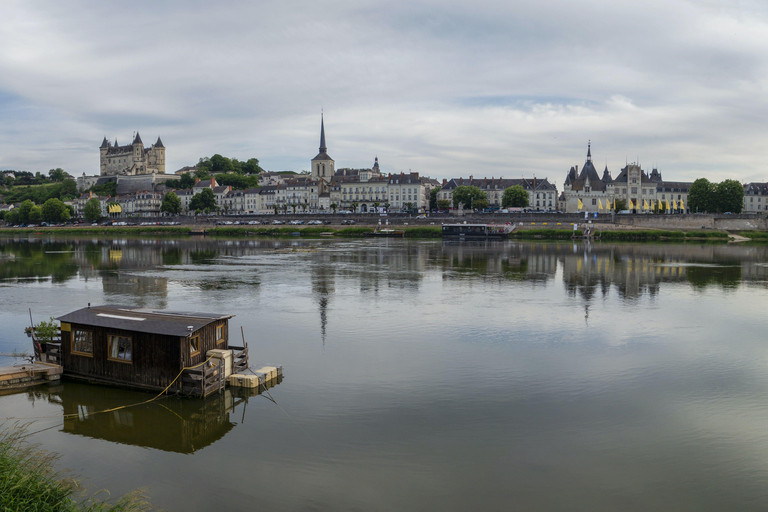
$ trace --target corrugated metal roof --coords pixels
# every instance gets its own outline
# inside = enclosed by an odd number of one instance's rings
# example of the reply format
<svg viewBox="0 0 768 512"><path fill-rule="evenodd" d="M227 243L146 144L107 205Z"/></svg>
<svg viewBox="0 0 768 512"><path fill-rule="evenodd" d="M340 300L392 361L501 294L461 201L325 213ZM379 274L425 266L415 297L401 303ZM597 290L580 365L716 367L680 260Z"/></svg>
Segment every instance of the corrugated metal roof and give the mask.
<svg viewBox="0 0 768 512"><path fill-rule="evenodd" d="M84 308L61 316L56 319L63 322L148 333L183 337L211 323L231 318L235 315L227 315L192 312L175 312L132 308L127 306L106 305Z"/></svg>

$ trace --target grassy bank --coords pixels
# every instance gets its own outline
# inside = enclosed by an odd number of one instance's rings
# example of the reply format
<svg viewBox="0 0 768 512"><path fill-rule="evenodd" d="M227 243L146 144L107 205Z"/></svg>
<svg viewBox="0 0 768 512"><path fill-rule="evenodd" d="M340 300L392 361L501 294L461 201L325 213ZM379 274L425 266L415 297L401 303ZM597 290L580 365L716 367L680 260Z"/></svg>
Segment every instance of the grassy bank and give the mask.
<svg viewBox="0 0 768 512"><path fill-rule="evenodd" d="M0 429L0 509L4 511L76 512L81 511L138 511L149 510L150 506L138 493L126 495L111 503L91 497L76 499L81 490L77 482L56 471L53 466L58 457L42 450L37 446L25 441L26 429L17 425L1 424Z"/></svg>
<svg viewBox="0 0 768 512"><path fill-rule="evenodd" d="M634 241L649 241L668 240L675 241L698 240L716 240L727 241L729 235L725 232L711 231L691 231L687 232L679 231L655 230L626 230L624 231L598 231L596 236L599 236L601 240Z"/></svg>
<svg viewBox="0 0 768 512"><path fill-rule="evenodd" d="M571 239L574 235L578 237L582 236L583 232L579 230L574 231L565 229L527 229L523 230L513 231L509 236L510 238L519 239L545 239L556 240Z"/></svg>

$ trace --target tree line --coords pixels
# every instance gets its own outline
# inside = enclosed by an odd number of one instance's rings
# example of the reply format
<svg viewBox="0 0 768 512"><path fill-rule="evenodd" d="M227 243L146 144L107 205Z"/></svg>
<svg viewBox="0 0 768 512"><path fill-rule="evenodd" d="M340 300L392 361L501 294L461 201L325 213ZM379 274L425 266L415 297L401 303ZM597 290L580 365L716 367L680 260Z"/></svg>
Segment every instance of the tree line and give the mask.
<svg viewBox="0 0 768 512"><path fill-rule="evenodd" d="M689 190L688 199L688 206L691 212L716 213L739 213L743 210L744 190L742 184L735 180L725 180L719 183L714 183L710 182L705 178L701 178L694 181Z"/></svg>

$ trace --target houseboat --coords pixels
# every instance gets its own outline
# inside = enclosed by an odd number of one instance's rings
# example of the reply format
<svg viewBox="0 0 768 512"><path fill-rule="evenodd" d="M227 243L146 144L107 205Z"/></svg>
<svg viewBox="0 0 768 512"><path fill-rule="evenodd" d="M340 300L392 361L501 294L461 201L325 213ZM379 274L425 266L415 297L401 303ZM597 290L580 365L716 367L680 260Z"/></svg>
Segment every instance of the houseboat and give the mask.
<svg viewBox="0 0 768 512"><path fill-rule="evenodd" d="M483 239L504 239L512 232L515 226L512 224L470 224L465 223L461 224L444 224L442 227L442 236L446 239L470 240Z"/></svg>
<svg viewBox="0 0 768 512"><path fill-rule="evenodd" d="M205 396L215 390L223 388L227 376L209 361L211 353L231 354L231 348L244 351L233 357L247 360L247 347L229 347L228 321L233 315L198 313L170 312L110 305L89 307L69 313L57 318L61 323L61 364L64 377L124 387L161 391L166 389L170 392ZM220 360L220 367L227 366L229 372L235 371L238 363L230 358L226 365ZM207 361L206 365L198 366Z"/></svg>

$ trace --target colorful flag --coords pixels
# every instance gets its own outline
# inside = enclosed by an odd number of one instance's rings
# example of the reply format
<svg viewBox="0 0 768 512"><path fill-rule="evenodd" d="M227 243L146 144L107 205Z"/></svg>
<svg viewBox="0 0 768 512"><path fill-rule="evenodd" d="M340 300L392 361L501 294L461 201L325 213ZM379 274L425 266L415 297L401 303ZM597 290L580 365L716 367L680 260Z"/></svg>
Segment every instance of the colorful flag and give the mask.
<svg viewBox="0 0 768 512"><path fill-rule="evenodd" d="M643 209L646 210L650 209L649 208L649 205L646 199L644 199L643 205Z"/></svg>
<svg viewBox="0 0 768 512"><path fill-rule="evenodd" d="M603 210L603 207L602 202L600 198L598 198L598 208L599 210Z"/></svg>
<svg viewBox="0 0 768 512"><path fill-rule="evenodd" d="M578 210L582 210L583 208L583 203L581 199L578 199Z"/></svg>

